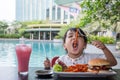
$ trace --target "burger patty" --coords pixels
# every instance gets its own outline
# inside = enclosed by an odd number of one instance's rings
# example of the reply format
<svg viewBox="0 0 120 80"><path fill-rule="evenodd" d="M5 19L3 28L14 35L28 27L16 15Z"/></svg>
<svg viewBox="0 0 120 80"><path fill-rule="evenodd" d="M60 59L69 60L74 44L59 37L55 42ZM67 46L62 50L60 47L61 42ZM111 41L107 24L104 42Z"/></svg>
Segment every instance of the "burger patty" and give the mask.
<svg viewBox="0 0 120 80"><path fill-rule="evenodd" d="M111 69L110 66L102 65L104 66L96 66L88 67L92 70L107 70Z"/></svg>

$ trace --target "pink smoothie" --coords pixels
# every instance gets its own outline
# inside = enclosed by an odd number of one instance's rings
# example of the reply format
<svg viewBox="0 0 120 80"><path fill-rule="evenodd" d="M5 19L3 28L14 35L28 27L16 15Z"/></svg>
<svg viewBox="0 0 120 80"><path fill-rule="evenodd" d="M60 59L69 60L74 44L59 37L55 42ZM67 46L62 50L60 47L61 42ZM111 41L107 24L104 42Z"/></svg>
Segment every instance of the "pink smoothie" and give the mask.
<svg viewBox="0 0 120 80"><path fill-rule="evenodd" d="M29 46L25 44L20 44L16 46L16 52L18 63L18 72L27 72L28 70L29 63L30 55L32 50L31 46Z"/></svg>

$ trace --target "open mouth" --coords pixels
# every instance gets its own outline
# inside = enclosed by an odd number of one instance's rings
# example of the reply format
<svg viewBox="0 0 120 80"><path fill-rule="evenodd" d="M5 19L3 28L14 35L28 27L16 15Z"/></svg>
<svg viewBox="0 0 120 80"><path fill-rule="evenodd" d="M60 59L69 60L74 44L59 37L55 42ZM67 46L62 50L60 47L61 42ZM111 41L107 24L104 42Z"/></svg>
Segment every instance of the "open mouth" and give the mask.
<svg viewBox="0 0 120 80"><path fill-rule="evenodd" d="M78 47L78 43L73 43L72 46L73 48L77 48Z"/></svg>

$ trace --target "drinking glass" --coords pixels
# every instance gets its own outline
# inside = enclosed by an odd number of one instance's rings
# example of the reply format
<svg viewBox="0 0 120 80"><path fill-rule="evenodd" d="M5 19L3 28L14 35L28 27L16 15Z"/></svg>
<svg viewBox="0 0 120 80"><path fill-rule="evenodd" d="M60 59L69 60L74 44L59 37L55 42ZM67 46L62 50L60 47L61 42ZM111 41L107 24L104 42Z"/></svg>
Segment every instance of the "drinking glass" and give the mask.
<svg viewBox="0 0 120 80"><path fill-rule="evenodd" d="M18 65L18 73L23 74L28 74L29 62L30 57L32 49L30 44L17 44L15 48L17 57Z"/></svg>

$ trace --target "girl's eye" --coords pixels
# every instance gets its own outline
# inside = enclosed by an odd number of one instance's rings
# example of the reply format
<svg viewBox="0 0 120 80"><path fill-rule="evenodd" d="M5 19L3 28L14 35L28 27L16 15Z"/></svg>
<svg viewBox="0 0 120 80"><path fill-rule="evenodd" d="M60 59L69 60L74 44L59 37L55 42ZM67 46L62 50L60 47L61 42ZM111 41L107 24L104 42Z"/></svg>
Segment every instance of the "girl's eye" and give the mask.
<svg viewBox="0 0 120 80"><path fill-rule="evenodd" d="M78 37L83 37L80 35L78 35Z"/></svg>
<svg viewBox="0 0 120 80"><path fill-rule="evenodd" d="M71 38L72 36L73 35L69 35L68 38Z"/></svg>
<svg viewBox="0 0 120 80"><path fill-rule="evenodd" d="M79 34L78 37L81 37Z"/></svg>

